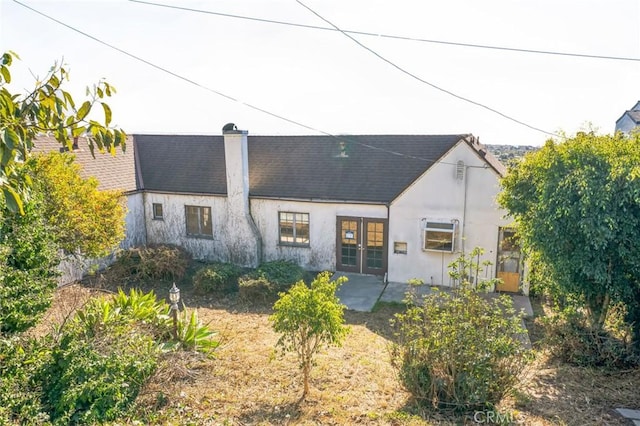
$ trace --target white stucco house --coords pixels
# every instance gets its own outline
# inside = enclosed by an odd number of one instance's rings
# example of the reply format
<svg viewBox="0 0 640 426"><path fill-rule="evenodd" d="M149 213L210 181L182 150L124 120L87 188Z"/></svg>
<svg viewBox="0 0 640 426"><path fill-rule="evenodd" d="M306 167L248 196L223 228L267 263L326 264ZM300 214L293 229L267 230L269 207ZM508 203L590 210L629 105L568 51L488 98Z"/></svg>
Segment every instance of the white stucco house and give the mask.
<svg viewBox="0 0 640 426"><path fill-rule="evenodd" d="M128 239L146 244L174 244L186 248L195 258L236 263L245 266L257 266L260 262L281 259L292 259L308 270L332 270L385 276L388 281L401 282L416 278L433 285L451 285L446 266L460 254L478 246L485 248L483 259L494 263L486 275L506 277L504 290L527 292L521 284L519 254L512 244L510 222L495 201L504 167L473 135L375 135L323 136L253 136L229 123L221 136L171 135L134 135L131 147L135 153L136 198L130 209L136 217L128 222Z"/></svg>
<svg viewBox="0 0 640 426"><path fill-rule="evenodd" d="M615 128L615 132L622 132L628 134L634 129L640 126L640 101L638 101L631 109L624 112L621 116L616 122Z"/></svg>

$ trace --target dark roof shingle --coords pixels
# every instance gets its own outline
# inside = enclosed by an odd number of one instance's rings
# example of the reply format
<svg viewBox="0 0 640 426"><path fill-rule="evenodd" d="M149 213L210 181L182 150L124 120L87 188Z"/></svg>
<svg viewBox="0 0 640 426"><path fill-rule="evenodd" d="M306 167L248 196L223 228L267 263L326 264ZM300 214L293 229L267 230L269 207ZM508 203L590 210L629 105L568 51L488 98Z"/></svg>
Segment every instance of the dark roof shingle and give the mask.
<svg viewBox="0 0 640 426"><path fill-rule="evenodd" d="M390 202L462 139L467 135L361 135L334 137L330 136L249 136L248 141L250 195L256 197L384 203ZM226 194L226 180L223 136L206 136L134 135L141 176L141 189L172 192Z"/></svg>

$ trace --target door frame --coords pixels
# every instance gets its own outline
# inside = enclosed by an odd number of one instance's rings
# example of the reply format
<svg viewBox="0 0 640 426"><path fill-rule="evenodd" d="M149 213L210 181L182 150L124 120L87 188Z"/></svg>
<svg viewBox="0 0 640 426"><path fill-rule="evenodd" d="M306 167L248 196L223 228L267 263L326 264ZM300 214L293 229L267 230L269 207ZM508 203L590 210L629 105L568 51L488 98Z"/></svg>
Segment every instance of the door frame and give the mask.
<svg viewBox="0 0 640 426"><path fill-rule="evenodd" d="M344 272L353 272L361 274L384 275L388 270L388 218L378 218L354 216L336 216L336 270ZM367 258L367 225L370 223L383 223L382 264L382 268L368 268L366 264ZM357 221L357 253L355 266L344 266L341 261L342 251L342 220Z"/></svg>
<svg viewBox="0 0 640 426"><path fill-rule="evenodd" d="M523 267L522 262L522 253L520 245L515 241L511 244L517 246L517 250L509 250L509 252L517 252L517 265L517 272L507 272L501 271L504 259L502 259L503 249L503 244L505 231L512 233L516 233L513 227L506 226L498 228L498 240L496 260L496 278L501 279L501 282L496 285L496 291L500 292L502 291L506 292L517 293L521 291L521 284Z"/></svg>

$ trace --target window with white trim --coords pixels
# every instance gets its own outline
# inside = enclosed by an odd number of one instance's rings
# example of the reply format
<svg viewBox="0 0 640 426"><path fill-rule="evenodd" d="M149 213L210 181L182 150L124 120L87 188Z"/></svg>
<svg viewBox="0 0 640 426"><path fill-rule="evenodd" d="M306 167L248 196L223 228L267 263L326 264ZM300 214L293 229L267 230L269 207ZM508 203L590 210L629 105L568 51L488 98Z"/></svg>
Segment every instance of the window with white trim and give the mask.
<svg viewBox="0 0 640 426"><path fill-rule="evenodd" d="M435 222L427 221L424 230L424 243L423 250L429 250L447 252L453 252L455 246L456 224L449 222Z"/></svg>
<svg viewBox="0 0 640 426"><path fill-rule="evenodd" d="M309 246L309 213L279 212L279 243L282 245L292 245Z"/></svg>
<svg viewBox="0 0 640 426"><path fill-rule="evenodd" d="M211 207L185 205L185 210L186 232L188 236L209 238L213 237L212 221L211 214Z"/></svg>

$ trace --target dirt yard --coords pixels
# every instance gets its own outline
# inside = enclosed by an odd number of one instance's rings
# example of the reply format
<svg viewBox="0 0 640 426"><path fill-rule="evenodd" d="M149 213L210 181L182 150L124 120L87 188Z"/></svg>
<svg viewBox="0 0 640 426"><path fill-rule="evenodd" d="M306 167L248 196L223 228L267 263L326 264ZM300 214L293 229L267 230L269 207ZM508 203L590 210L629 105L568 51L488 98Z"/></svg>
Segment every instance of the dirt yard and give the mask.
<svg viewBox="0 0 640 426"><path fill-rule="evenodd" d="M320 355L312 372L311 393L307 400L299 403L303 385L293 355L280 356L274 349L277 338L269 324L270 302L249 305L232 296L223 299L196 296L184 287L183 300L188 308L197 308L200 319L217 332L222 344L213 360L194 354L168 356L152 381L138 398L140 419L157 424L300 425L425 425L478 424L471 415L454 417L420 411L412 402L409 394L403 390L389 361L388 345L393 338L389 320L401 306L385 306L373 313L346 312L346 321L352 329L343 347L329 349ZM523 378L520 388L499 407L500 413L508 413L516 423L530 425L622 425L627 424L611 410L617 407L640 408L640 370L612 373L566 366L550 359L542 350L538 350L536 360ZM110 290L97 288L93 286L72 285L59 290L52 308L36 332L45 334L51 325L64 320L89 297L107 294ZM145 288L154 290L159 297L166 297L169 286L166 282ZM131 419L129 424L140 424Z"/></svg>

